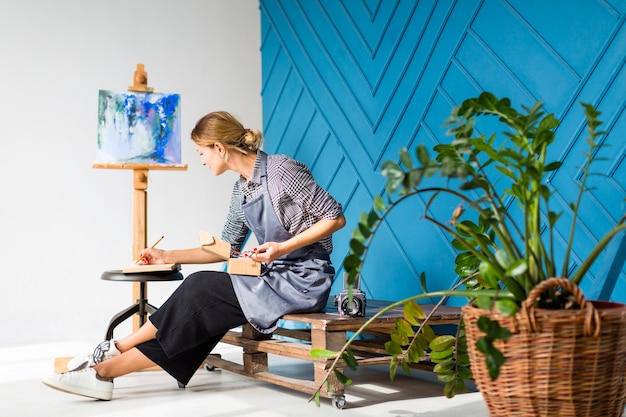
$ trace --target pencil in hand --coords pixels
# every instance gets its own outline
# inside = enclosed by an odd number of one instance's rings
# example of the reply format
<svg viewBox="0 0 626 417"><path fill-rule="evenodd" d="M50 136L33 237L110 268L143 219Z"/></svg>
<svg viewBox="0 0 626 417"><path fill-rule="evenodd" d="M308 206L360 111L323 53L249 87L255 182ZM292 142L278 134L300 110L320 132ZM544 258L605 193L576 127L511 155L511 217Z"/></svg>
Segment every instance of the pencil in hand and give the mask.
<svg viewBox="0 0 626 417"><path fill-rule="evenodd" d="M161 236L150 248L151 249L155 248L160 242L164 237L165 236ZM140 256L135 262L135 264L139 264L144 258Z"/></svg>

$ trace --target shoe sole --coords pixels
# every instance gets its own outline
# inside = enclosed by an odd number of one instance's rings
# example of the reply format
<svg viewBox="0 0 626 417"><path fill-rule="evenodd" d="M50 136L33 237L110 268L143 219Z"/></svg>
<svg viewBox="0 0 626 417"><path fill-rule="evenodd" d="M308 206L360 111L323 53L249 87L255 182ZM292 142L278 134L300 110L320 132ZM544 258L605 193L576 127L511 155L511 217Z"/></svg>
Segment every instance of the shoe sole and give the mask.
<svg viewBox="0 0 626 417"><path fill-rule="evenodd" d="M102 391L91 390L83 388L74 387L70 387L60 384L55 381L51 381L44 379L42 379L43 384L51 388L67 393L78 395L101 400L108 401L112 400L112 392L103 393Z"/></svg>

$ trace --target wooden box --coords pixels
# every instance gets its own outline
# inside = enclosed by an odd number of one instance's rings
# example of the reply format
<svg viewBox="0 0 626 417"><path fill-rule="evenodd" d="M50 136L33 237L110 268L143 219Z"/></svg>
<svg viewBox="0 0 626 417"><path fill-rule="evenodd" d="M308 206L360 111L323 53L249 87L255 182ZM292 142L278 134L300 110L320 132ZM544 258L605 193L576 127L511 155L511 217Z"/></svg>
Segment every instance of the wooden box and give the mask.
<svg viewBox="0 0 626 417"><path fill-rule="evenodd" d="M261 272L261 264L249 258L231 258L231 245L227 242L213 236L206 232L201 231L199 234L199 238L202 250L213 254L228 262L227 263L227 272L231 274L258 276Z"/></svg>

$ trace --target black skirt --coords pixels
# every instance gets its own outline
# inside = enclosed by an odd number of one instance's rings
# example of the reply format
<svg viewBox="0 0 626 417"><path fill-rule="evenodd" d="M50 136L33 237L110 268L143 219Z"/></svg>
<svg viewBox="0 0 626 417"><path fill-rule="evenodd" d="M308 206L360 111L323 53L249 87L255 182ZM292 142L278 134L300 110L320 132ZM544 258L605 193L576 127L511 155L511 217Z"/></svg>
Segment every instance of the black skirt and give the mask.
<svg viewBox="0 0 626 417"><path fill-rule="evenodd" d="M186 385L200 365L225 334L229 330L247 323L233 288L230 277L227 273L212 271L195 272L185 278L179 287L149 319L157 329L156 339L140 344L136 346L142 353L166 371L182 384Z"/></svg>

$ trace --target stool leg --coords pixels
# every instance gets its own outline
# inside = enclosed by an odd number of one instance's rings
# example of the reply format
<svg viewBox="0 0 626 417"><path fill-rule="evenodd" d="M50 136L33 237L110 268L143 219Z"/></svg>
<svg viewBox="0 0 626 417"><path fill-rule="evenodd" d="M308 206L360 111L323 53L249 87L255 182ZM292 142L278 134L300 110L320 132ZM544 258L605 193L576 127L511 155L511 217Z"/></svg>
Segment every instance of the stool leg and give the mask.
<svg viewBox="0 0 626 417"><path fill-rule="evenodd" d="M115 327L128 318L139 312L140 307L137 303L133 305L118 313L112 318L110 322L106 333L105 340L111 340L113 335L113 331Z"/></svg>
<svg viewBox="0 0 626 417"><path fill-rule="evenodd" d="M139 288L139 298L136 303L139 305L139 309L138 313L139 317L139 326L141 327L145 322L147 313L146 310L147 299L146 296L146 281L141 281Z"/></svg>
<svg viewBox="0 0 626 417"><path fill-rule="evenodd" d="M146 282L140 282L139 291L139 298L137 299L135 304L115 315L110 322L106 333L105 340L109 340L112 339L114 328L122 322L137 313L139 317L139 325L141 326L146 322L147 314L152 314L157 311L157 308L149 303L146 297Z"/></svg>

